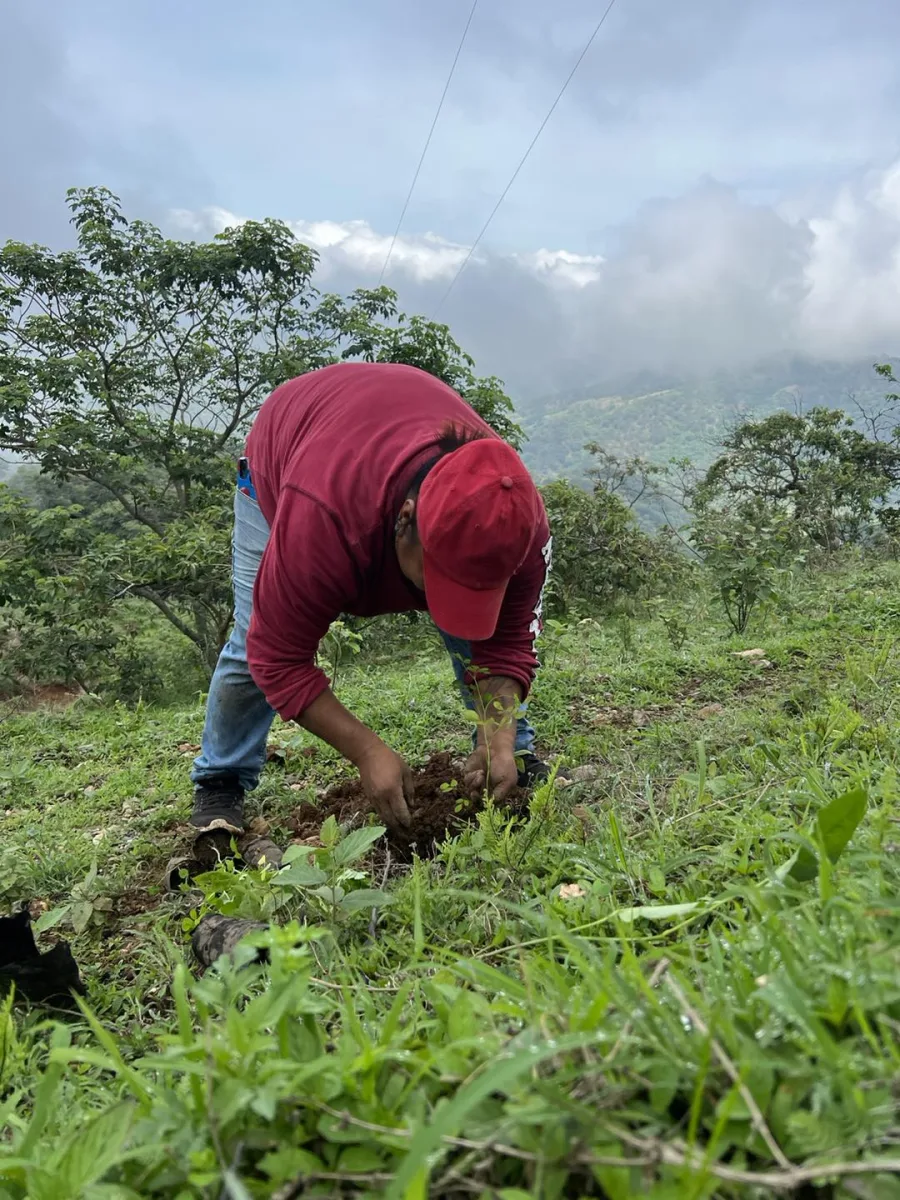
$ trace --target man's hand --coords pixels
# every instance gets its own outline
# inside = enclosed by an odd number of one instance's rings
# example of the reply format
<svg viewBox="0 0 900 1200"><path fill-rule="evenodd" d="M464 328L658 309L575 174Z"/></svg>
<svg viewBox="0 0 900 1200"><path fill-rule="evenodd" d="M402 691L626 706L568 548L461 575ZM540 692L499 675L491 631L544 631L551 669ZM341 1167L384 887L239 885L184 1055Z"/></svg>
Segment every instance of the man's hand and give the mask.
<svg viewBox="0 0 900 1200"><path fill-rule="evenodd" d="M403 759L382 742L378 736L364 725L340 703L329 689L321 694L300 716L299 724L334 747L358 768L367 796L383 821L393 829L412 824L406 801L413 796L412 776Z"/></svg>
<svg viewBox="0 0 900 1200"><path fill-rule="evenodd" d="M481 717L477 729L477 746L467 761L464 776L464 783L469 796L476 799L488 787L496 800L503 801L517 784L518 770L515 759L516 718L522 697L521 685L512 679L500 677L492 677L475 682L476 710Z"/></svg>
<svg viewBox="0 0 900 1200"><path fill-rule="evenodd" d="M479 745L468 758L464 771L464 785L469 796L473 799L480 797L486 787L490 788L495 799L502 802L518 784L518 770L512 748L495 744L491 751L486 745Z"/></svg>
<svg viewBox="0 0 900 1200"><path fill-rule="evenodd" d="M378 740L356 762L364 788L373 806L386 824L393 829L410 826L411 822L407 801L412 800L414 792L412 775L403 758Z"/></svg>

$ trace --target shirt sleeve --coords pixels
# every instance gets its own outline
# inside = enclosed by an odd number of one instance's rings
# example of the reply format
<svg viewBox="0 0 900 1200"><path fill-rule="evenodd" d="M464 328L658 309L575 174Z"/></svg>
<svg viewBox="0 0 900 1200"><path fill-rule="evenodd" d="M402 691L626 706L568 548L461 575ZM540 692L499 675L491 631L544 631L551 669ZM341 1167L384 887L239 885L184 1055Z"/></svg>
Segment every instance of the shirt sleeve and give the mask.
<svg viewBox="0 0 900 1200"><path fill-rule="evenodd" d="M509 583L494 635L489 640L473 644L470 683L487 676L499 676L513 679L522 685L524 698L530 690L539 664L535 644L542 628L542 611L544 590L551 563L552 541L548 524L543 517L541 528L523 565Z"/></svg>
<svg viewBox="0 0 900 1200"><path fill-rule="evenodd" d="M254 585L252 614L247 639L247 660L252 677L272 707L285 720L295 720L329 685L328 677L316 664L316 650L332 623L352 602L358 590L354 563L347 545L329 512L309 496L290 488L282 493Z"/></svg>

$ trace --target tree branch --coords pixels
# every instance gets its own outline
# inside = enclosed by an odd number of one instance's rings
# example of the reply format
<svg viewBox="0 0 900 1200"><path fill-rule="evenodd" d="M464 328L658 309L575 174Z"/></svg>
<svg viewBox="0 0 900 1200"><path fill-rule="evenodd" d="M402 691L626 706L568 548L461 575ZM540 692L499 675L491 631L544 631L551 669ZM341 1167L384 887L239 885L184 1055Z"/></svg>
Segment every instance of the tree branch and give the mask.
<svg viewBox="0 0 900 1200"><path fill-rule="evenodd" d="M165 600L148 587L144 586L137 586L132 589L132 594L143 598L155 605L158 609L174 627L202 650L204 649L203 644L197 632L189 627L175 612Z"/></svg>

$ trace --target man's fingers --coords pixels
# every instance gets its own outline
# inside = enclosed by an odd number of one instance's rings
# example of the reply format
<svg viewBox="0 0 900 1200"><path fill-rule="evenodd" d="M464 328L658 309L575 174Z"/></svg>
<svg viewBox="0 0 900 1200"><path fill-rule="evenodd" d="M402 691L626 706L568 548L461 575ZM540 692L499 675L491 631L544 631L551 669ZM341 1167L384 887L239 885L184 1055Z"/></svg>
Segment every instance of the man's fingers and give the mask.
<svg viewBox="0 0 900 1200"><path fill-rule="evenodd" d="M391 803L388 798L380 796L371 796L372 804L380 819L391 828L394 828L396 823Z"/></svg>
<svg viewBox="0 0 900 1200"><path fill-rule="evenodd" d="M405 827L409 827L411 823L411 819L408 807L402 791L400 791L393 796L391 805L396 822Z"/></svg>
<svg viewBox="0 0 900 1200"><path fill-rule="evenodd" d="M496 782L493 789L493 796L495 800L500 801L505 800L512 790L518 780L512 780L505 778Z"/></svg>
<svg viewBox="0 0 900 1200"><path fill-rule="evenodd" d="M389 793L380 793L372 797L373 805L382 821L392 829L402 826L408 827L411 823L411 818L401 787Z"/></svg>
<svg viewBox="0 0 900 1200"><path fill-rule="evenodd" d="M402 781L403 793L406 800L409 801L413 800L415 795L415 788L413 776L409 767L404 767Z"/></svg>
<svg viewBox="0 0 900 1200"><path fill-rule="evenodd" d="M485 786L485 772L482 770L476 770L466 774L464 778L465 787L471 799L477 799L483 791Z"/></svg>

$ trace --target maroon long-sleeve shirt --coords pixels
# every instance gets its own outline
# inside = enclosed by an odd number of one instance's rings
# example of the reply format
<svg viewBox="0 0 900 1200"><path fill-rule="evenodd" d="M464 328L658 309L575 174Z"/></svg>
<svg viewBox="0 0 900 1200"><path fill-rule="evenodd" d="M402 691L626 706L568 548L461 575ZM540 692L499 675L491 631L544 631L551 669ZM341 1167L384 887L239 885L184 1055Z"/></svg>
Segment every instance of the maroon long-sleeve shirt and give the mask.
<svg viewBox="0 0 900 1200"><path fill-rule="evenodd" d="M247 649L250 673L274 709L286 720L297 718L328 686L327 676L316 666L316 651L331 623L343 613L362 616L427 609L425 595L401 574L395 551L394 524L416 470L436 454L438 440L449 424L496 436L459 395L436 378L413 367L391 364L345 363L318 370L283 384L264 402L248 437L246 451L259 504L271 531L256 580ZM472 673L512 677L528 692L537 666L534 643L540 628L541 598L550 556L550 534L543 508L529 552L509 585L493 638L472 647Z"/></svg>

